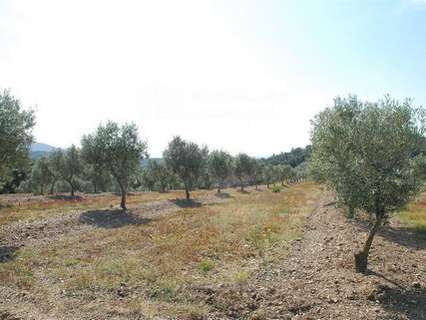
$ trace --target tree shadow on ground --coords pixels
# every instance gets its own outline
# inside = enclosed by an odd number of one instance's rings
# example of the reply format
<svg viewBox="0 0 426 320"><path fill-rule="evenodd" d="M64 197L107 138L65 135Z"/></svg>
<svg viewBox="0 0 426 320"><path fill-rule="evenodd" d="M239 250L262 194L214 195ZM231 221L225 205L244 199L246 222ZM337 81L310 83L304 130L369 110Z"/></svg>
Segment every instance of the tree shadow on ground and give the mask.
<svg viewBox="0 0 426 320"><path fill-rule="evenodd" d="M238 190L236 191L242 194L250 194L250 192L246 190L239 190L241 189Z"/></svg>
<svg viewBox="0 0 426 320"><path fill-rule="evenodd" d="M397 228L387 225L380 228L377 234L382 237L389 241L391 241L406 247L418 250L422 250L426 249L426 236L424 232L421 232L413 228L408 228L404 227ZM357 220L352 220L355 224L365 232L369 232L371 226L369 222L356 219Z"/></svg>
<svg viewBox="0 0 426 320"><path fill-rule="evenodd" d="M173 200L168 200L181 208L198 208L202 206L202 203L198 201L190 199L171 199Z"/></svg>
<svg viewBox="0 0 426 320"><path fill-rule="evenodd" d="M15 254L19 247L15 246L0 246L0 263L4 263L12 260L15 258Z"/></svg>
<svg viewBox="0 0 426 320"><path fill-rule="evenodd" d="M215 196L222 199L227 199L234 198L233 196L228 193L224 192L220 192L222 193L215 193Z"/></svg>
<svg viewBox="0 0 426 320"><path fill-rule="evenodd" d="M132 213L131 211L125 211L116 209L118 210L94 210L85 212L80 215L79 221L80 223L89 224L101 228L109 229L118 228L129 225L142 225L150 222L151 219L141 217Z"/></svg>
<svg viewBox="0 0 426 320"><path fill-rule="evenodd" d="M84 197L78 195L70 196L72 195L54 194L56 195L51 195L47 196L48 199L55 200L72 201L80 201L84 200Z"/></svg>
<svg viewBox="0 0 426 320"><path fill-rule="evenodd" d="M373 272L373 274L382 278L396 286L392 287L385 285L378 285L374 294L374 300L378 301L383 308L393 313L396 313L400 315L404 315L407 319L414 320L426 319L426 288L422 288L419 282L410 287L404 287L378 274Z"/></svg>

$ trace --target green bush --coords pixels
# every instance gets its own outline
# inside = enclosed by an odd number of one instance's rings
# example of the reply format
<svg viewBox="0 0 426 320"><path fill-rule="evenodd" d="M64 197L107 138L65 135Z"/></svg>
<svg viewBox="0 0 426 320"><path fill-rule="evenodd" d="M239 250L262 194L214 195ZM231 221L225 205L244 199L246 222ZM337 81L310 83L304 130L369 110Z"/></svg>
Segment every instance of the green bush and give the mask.
<svg viewBox="0 0 426 320"><path fill-rule="evenodd" d="M272 191L273 193L277 193L281 192L281 188L277 186L273 186Z"/></svg>
<svg viewBox="0 0 426 320"><path fill-rule="evenodd" d="M198 266L199 270L206 273L212 270L214 266L214 262L210 260L202 260L199 264Z"/></svg>

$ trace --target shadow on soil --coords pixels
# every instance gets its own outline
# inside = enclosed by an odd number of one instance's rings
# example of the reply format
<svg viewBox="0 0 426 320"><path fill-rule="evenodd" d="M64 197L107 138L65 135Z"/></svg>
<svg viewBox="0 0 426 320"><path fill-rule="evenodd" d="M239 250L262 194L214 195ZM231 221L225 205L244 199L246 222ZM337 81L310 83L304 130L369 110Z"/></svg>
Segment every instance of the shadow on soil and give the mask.
<svg viewBox="0 0 426 320"><path fill-rule="evenodd" d="M88 211L81 214L79 220L82 223L89 224L101 228L111 229L114 228L118 228L129 225L142 225L150 222L152 219L142 218L134 214L130 211L116 210L95 210L91 211Z"/></svg>
<svg viewBox="0 0 426 320"><path fill-rule="evenodd" d="M228 193L224 192L220 192L222 193L215 193L215 196L222 199L227 199L234 198L233 196Z"/></svg>
<svg viewBox="0 0 426 320"><path fill-rule="evenodd" d="M16 251L20 248L16 246L0 246L0 263L4 263L10 261L14 259Z"/></svg>
<svg viewBox="0 0 426 320"><path fill-rule="evenodd" d="M202 203L195 200L189 199L176 199L172 200L168 200L181 208L198 208L202 206Z"/></svg>
<svg viewBox="0 0 426 320"><path fill-rule="evenodd" d="M236 191L242 194L250 194L250 192L246 190L242 190L238 189L240 190Z"/></svg>
<svg viewBox="0 0 426 320"><path fill-rule="evenodd" d="M380 228L377 234L382 237L389 241L394 242L406 247L418 250L422 250L426 249L426 235L424 232L420 232L415 229L411 228L396 228L386 225ZM353 222L365 232L368 232L371 228L371 226L367 221L353 220Z"/></svg>
<svg viewBox="0 0 426 320"><path fill-rule="evenodd" d="M48 199L55 200L72 201L80 201L84 200L84 197L77 195L72 196L70 195L56 194L58 195L51 195L47 196Z"/></svg>
<svg viewBox="0 0 426 320"><path fill-rule="evenodd" d="M390 287L385 285L379 285L376 290L374 299L379 302L383 308L393 313L404 315L408 319L415 320L426 319L426 288L421 288L419 283L416 287L411 287L405 288L401 286ZM389 282L393 284L393 281Z"/></svg>

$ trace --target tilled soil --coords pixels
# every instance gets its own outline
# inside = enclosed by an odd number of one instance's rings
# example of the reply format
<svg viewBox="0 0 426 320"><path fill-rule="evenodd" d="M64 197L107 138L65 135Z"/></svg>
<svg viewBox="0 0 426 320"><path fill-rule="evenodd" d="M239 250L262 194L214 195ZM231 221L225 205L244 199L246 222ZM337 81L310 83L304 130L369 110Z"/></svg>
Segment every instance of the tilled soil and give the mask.
<svg viewBox="0 0 426 320"><path fill-rule="evenodd" d="M415 240L415 235L386 226L374 241L370 259L370 271L368 275L354 273L353 254L365 241L367 228L352 221L348 221L340 211L332 205L332 196L326 196L306 222L306 230L303 240L293 242L290 257L279 266L273 265L263 267L258 271L256 279L246 287L225 287L205 289L202 295L213 305L225 306L226 312L219 312L208 319L367 319L426 319L426 241Z"/></svg>

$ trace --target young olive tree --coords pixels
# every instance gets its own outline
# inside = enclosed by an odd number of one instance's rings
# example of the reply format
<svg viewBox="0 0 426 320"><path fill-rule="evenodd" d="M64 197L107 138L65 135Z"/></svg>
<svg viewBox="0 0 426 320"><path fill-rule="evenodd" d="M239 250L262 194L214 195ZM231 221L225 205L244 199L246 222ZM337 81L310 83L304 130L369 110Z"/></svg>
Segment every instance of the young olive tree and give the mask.
<svg viewBox="0 0 426 320"><path fill-rule="evenodd" d="M266 184L268 189L270 188L270 183L271 185L274 181L274 177L275 173L274 170L274 166L270 165L266 165L263 169L263 180L265 184Z"/></svg>
<svg viewBox="0 0 426 320"><path fill-rule="evenodd" d="M152 190L156 184L160 192L166 192L170 182L172 174L169 169L163 161L150 160L147 165L143 172L143 177L144 183L150 187Z"/></svg>
<svg viewBox="0 0 426 320"><path fill-rule="evenodd" d="M417 173L416 160L413 156L423 138L425 121L423 109L412 107L410 99L402 103L387 96L382 100L376 103L360 102L354 95L346 99L336 98L332 108L328 108L315 117L313 122L312 141L312 157L310 163L310 169L316 178L334 188L340 200L352 210L357 209L367 212L374 217L374 223L372 227L362 250L355 254L355 267L357 271L365 273L367 269L368 257L373 240L376 233L389 214L405 205L418 191L421 180L416 178Z"/></svg>
<svg viewBox="0 0 426 320"><path fill-rule="evenodd" d="M255 185L255 190L258 190L258 185L262 182L263 178L263 169L264 169L263 165L260 161L255 158L251 158L252 164L251 175L250 180L252 185Z"/></svg>
<svg viewBox="0 0 426 320"><path fill-rule="evenodd" d="M291 179L292 173L293 168L289 165L280 165L276 168L278 168L277 172L278 174L278 178L281 182L282 187L283 186Z"/></svg>
<svg viewBox="0 0 426 320"><path fill-rule="evenodd" d="M30 179L30 183L31 187L35 193L44 194L45 187L52 183L53 176L49 167L49 161L47 157L42 157L35 162L32 169Z"/></svg>
<svg viewBox="0 0 426 320"><path fill-rule="evenodd" d="M32 130L35 123L35 119L33 111L27 111L23 110L20 101L12 96L8 90L4 90L3 92L0 92L0 185L7 182L11 178L11 174L14 169L22 167L26 167L29 163L29 152L31 144L33 141Z"/></svg>
<svg viewBox="0 0 426 320"><path fill-rule="evenodd" d="M223 187L226 180L232 175L233 167L233 159L231 155L224 151L220 151L216 150L211 152L208 158L208 170L210 174L216 182L217 186L217 192L220 193Z"/></svg>
<svg viewBox="0 0 426 320"><path fill-rule="evenodd" d="M92 192L96 193L101 192L105 192L111 188L112 181L110 173L102 166L98 164L89 164L83 161L83 167L84 165L83 172L84 180L88 182L91 186L91 188L86 188Z"/></svg>
<svg viewBox="0 0 426 320"><path fill-rule="evenodd" d="M141 161L147 154L147 143L139 138L138 130L136 125L131 123L126 123L122 125L109 121L104 125L100 125L95 133L87 135L82 138L82 154L85 161L100 168L108 170L119 186L121 195L121 201L120 205L123 210L127 209L126 204L127 196L129 187L133 178L140 168Z"/></svg>
<svg viewBox="0 0 426 320"><path fill-rule="evenodd" d="M244 191L244 186L245 184L252 175L254 168L252 159L248 155L244 153L241 153L236 156L235 160L234 173L235 177L239 180L240 184L240 187L241 191Z"/></svg>
<svg viewBox="0 0 426 320"><path fill-rule="evenodd" d="M56 184L62 177L62 169L63 165L64 157L63 151L60 149L55 149L53 152L48 155L48 166L50 173L52 177L50 183L50 189L49 193L52 194L54 193Z"/></svg>
<svg viewBox="0 0 426 320"><path fill-rule="evenodd" d="M175 136L169 144L167 149L162 153L167 166L173 173L177 175L182 182L185 189L186 199L190 199L190 192L203 172L208 152L206 148L201 148L196 144L192 142L183 140L179 136Z"/></svg>
<svg viewBox="0 0 426 320"><path fill-rule="evenodd" d="M74 197L75 191L78 185L78 180L82 173L84 168L80 153L80 151L73 145L62 153L62 158L60 167L60 171L61 177L64 181L68 183L69 187L70 187L71 197Z"/></svg>

